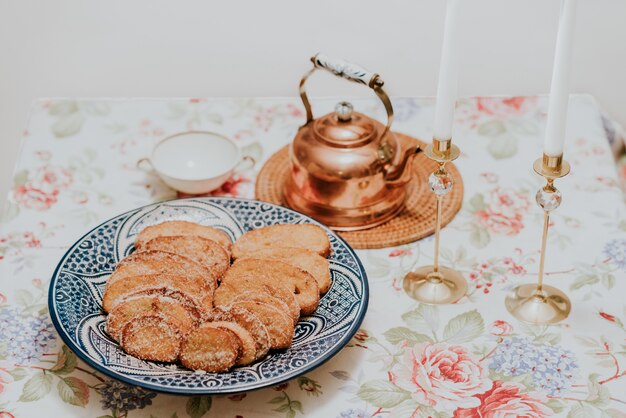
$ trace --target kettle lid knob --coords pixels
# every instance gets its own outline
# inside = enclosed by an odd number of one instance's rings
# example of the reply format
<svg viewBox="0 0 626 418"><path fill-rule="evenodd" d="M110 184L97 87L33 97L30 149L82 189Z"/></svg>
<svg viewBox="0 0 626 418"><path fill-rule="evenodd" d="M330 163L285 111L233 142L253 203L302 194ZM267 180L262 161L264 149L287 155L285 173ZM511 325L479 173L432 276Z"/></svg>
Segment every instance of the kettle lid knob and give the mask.
<svg viewBox="0 0 626 418"><path fill-rule="evenodd" d="M346 101L342 101L337 103L334 109L335 114L336 114L339 121L343 122L347 122L351 120L353 111L354 109L352 104Z"/></svg>

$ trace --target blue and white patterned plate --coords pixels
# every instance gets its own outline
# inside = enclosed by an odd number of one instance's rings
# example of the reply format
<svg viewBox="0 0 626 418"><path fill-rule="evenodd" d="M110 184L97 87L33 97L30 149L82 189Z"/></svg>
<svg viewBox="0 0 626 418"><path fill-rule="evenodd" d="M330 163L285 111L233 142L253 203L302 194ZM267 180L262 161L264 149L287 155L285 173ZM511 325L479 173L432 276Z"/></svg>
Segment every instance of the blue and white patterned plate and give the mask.
<svg viewBox="0 0 626 418"><path fill-rule="evenodd" d="M84 361L101 372L130 384L161 392L185 394L223 394L247 391L278 384L312 370L335 355L356 333L364 317L368 301L368 285L364 268L352 248L332 231L325 227L332 245L331 267L332 287L322 299L314 315L302 318L296 328L292 347L285 351L270 354L264 359L249 366L235 368L231 372L219 374L194 372L176 365L144 361L127 354L105 333L105 316L100 308L106 281L118 262L133 251L135 235L146 226L168 220L186 220L216 227L228 233L234 241L248 230L279 223L319 223L306 216L283 207L254 200L234 198L196 198L170 201L151 205L125 213L105 222L88 233L72 246L62 259L52 277L49 294L49 311L55 327L66 344Z"/></svg>

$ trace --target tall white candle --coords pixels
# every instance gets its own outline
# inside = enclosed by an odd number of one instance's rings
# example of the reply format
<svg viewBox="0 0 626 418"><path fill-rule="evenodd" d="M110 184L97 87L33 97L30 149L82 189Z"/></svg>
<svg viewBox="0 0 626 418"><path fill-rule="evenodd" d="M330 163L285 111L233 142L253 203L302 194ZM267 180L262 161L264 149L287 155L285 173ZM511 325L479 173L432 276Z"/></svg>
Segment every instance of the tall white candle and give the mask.
<svg viewBox="0 0 626 418"><path fill-rule="evenodd" d="M552 77L551 88L544 144L544 154L551 156L562 156L565 137L567 113L569 96L569 85L572 49L572 41L575 24L576 8L576 0L562 0Z"/></svg>
<svg viewBox="0 0 626 418"><path fill-rule="evenodd" d="M458 27L457 16L458 18L458 6L459 0L447 0L447 4L443 42L439 74L434 122L433 133L434 139L441 141L451 139L455 108L457 97L458 73L458 41L457 37Z"/></svg>

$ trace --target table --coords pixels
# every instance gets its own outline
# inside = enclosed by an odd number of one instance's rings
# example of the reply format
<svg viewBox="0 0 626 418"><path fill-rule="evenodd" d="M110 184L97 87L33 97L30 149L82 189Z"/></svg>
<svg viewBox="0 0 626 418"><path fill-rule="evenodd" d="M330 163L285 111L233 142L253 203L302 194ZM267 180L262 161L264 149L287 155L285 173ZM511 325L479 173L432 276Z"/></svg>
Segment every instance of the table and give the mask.
<svg viewBox="0 0 626 418"><path fill-rule="evenodd" d="M59 259L71 244L97 223L137 206L177 196L155 177L134 166L162 136L185 130L213 130L235 138L248 154L265 159L293 138L305 115L296 98L228 99L38 100L32 107L0 233L0 412L0 418L47 416L80 417L325 417L487 417L513 416L626 417L626 212L608 137L616 139L593 97L581 95L572 97L565 156L573 166L571 175L556 183L563 193L563 205L554 213L548 251L546 282L567 291L574 306L569 319L555 326L529 326L518 322L503 308L504 295L515 285L536 280L542 213L533 198L542 181L532 170L532 162L540 156L547 101L545 97L480 97L460 101L454 136L463 153L457 163L466 185L463 209L442 232L442 262L462 271L470 284L470 294L456 305L434 307L414 302L401 291L401 277L414 266L432 263L433 238L400 247L359 252L369 276L371 300L362 328L344 350L313 372L282 385L241 395L194 398L157 394L124 385L90 369L61 344L47 314L48 281ZM395 130L428 139L434 114L432 99L395 98ZM235 176L217 194L253 197L254 171ZM357 111L383 118L384 113L375 100L354 99ZM326 99L312 102L316 115L330 111L336 100Z"/></svg>

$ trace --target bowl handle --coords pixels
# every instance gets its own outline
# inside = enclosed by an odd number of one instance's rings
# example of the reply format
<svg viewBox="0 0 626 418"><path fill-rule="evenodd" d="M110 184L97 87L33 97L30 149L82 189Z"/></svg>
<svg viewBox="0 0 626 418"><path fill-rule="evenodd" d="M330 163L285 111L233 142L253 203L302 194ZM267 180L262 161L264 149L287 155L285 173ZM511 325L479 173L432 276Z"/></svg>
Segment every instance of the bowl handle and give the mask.
<svg viewBox="0 0 626 418"><path fill-rule="evenodd" d="M242 158L236 166L234 170L234 173L240 173L240 172L248 170L254 167L256 163L256 160L251 156L246 155L242 157Z"/></svg>
<svg viewBox="0 0 626 418"><path fill-rule="evenodd" d="M311 106L305 88L305 84L308 78L318 69L323 69L338 77L370 87L383 103L387 114L387 124L381 138L385 139L386 134L390 129L393 119L393 109L389 98L382 88L385 83L380 76L365 69L357 65L341 60L331 58L321 53L317 53L311 60L313 64L313 68L304 75L300 82L299 90L301 98L307 114L307 120L305 125L313 121L313 116Z"/></svg>
<svg viewBox="0 0 626 418"><path fill-rule="evenodd" d="M138 168L142 170L142 171L149 172L154 171L154 168L149 158L142 158L137 161L136 166Z"/></svg>

